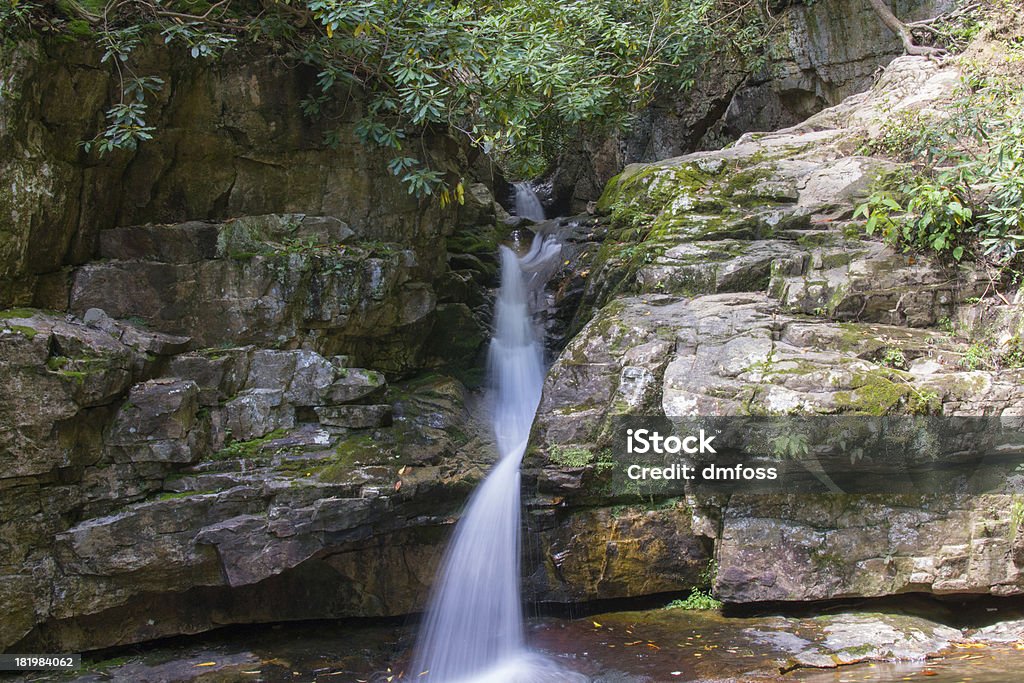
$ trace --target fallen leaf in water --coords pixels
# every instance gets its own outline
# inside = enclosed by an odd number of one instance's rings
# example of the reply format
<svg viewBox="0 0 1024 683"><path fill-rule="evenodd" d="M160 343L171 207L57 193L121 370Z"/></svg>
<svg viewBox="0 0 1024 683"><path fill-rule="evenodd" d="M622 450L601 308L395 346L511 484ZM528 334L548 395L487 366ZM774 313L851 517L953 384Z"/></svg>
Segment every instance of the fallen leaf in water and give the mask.
<svg viewBox="0 0 1024 683"><path fill-rule="evenodd" d="M209 662L204 662L195 664L196 667L206 667L215 666L217 662L211 661L207 661Z"/></svg>
<svg viewBox="0 0 1024 683"><path fill-rule="evenodd" d="M921 675L926 676L937 676L940 674L934 670L926 669L921 672Z"/></svg>
<svg viewBox="0 0 1024 683"><path fill-rule="evenodd" d="M595 628L601 628L602 626L601 624L595 621L592 622Z"/></svg>
<svg viewBox="0 0 1024 683"><path fill-rule="evenodd" d="M634 646L642 643L644 641L639 640L623 644L626 646Z"/></svg>

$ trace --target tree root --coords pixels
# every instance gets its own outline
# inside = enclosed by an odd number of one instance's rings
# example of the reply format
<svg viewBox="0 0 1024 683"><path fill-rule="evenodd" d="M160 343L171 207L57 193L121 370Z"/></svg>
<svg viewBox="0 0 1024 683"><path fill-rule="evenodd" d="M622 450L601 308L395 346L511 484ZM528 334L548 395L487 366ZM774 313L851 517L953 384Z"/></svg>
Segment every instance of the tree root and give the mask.
<svg viewBox="0 0 1024 683"><path fill-rule="evenodd" d="M938 62L947 54L947 50L941 48L917 45L914 41L911 26L898 19L886 3L882 0L867 0L885 25L899 37L902 43L906 54L916 56L925 56ZM914 26L923 26L920 22Z"/></svg>

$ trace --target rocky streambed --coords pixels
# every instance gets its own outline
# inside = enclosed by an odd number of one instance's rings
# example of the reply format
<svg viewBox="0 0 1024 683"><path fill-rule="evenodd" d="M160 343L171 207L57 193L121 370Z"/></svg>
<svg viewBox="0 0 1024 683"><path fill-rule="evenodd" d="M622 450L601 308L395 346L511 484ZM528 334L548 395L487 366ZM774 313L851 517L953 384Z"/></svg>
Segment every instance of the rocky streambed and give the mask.
<svg viewBox="0 0 1024 683"><path fill-rule="evenodd" d="M547 617L531 621L528 640L570 668L588 675L594 683L649 683L675 681L815 682L912 680L1006 682L1024 665L1024 620L1020 608L946 606L913 599L900 604L886 603L858 608L827 606L823 614L804 616L766 613L726 617L717 612L666 608L594 614L573 619ZM146 647L115 650L89 657L79 671L62 674L29 674L9 680L91 683L104 681L137 682L317 681L382 681L416 680L404 669L414 635L412 625L397 623L308 622L304 623L228 628L204 636L174 639ZM940 617L958 622L959 628L935 621ZM963 626L976 619L988 626Z"/></svg>

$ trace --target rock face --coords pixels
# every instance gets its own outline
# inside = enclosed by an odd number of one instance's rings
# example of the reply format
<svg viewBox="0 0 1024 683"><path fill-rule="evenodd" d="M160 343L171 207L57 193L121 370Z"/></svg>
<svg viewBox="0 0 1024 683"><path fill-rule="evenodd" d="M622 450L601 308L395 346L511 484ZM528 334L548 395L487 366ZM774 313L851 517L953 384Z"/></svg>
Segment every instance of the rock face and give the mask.
<svg viewBox="0 0 1024 683"><path fill-rule="evenodd" d="M966 266L952 271L925 257L910 257L864 237L853 213L872 176L887 164L855 154L864 141L880 133L883 112L939 109L957 81L957 73L920 59L900 58L891 65L877 87L786 131L744 136L732 147L626 168L606 188L598 209L608 213L607 235L592 259L574 336L551 367L535 428L538 449L528 458L535 494L530 504L536 516L570 528L575 511L609 500L637 505L638 500L613 482L616 419L624 416L941 415L1020 416L1024 411L1021 365L1013 361L1021 306L981 300L990 285L985 274ZM805 601L918 592L1017 595L1024 593L1024 548L1010 480L1001 495L852 496L687 494L684 500L648 500L660 512L705 543L703 555L689 551L701 544L648 545L650 567L685 566L699 556L715 559L715 595L728 602ZM581 582L552 573L550 584L567 593ZM573 566L571 554L548 557L552 567ZM1009 358L998 372L977 356ZM679 575L652 569L658 577L676 579Z"/></svg>
<svg viewBox="0 0 1024 683"><path fill-rule="evenodd" d="M101 159L84 154L76 144L97 134L97 114L106 108L108 92L113 92L114 72L95 68L99 57L91 43L50 42L4 45L4 82L12 96L0 100L0 146L9 151L0 164L0 302L64 309L69 285L63 266L81 264L96 256L97 245L111 259L130 260L145 252L147 258L170 264L196 263L211 257L213 232L198 225L175 231L173 240L158 227L128 235L104 232L109 228L284 213L329 216L333 225L302 226L289 237L300 242L308 232L336 243L351 233L364 239L402 243L409 249L431 249L418 260L427 268L444 255L439 237L451 231L454 221L432 206L420 206L386 170L387 154L358 142L352 128L362 114L359 96L327 106L337 108L316 122L304 117L299 103L316 89L315 73L300 66L296 72L274 55L229 54L213 64L182 58L161 47L142 47L133 56L141 73L161 77L165 83L147 117L160 134L134 152L119 151ZM440 139L423 141L442 169L460 154L450 141ZM324 142L329 128L339 135L337 145ZM226 244L229 254L245 251L236 243ZM148 248L160 244L165 253Z"/></svg>
<svg viewBox="0 0 1024 683"><path fill-rule="evenodd" d="M927 592L937 594L989 593L995 595L1019 595L1024 587L1024 547L1011 522L1014 495L901 497L794 496L758 500L758 496L734 497L724 512L719 549L719 571L716 589L723 599L733 602L816 600L850 596L873 597L911 592Z"/></svg>
<svg viewBox="0 0 1024 683"><path fill-rule="evenodd" d="M309 350L274 350L252 347L217 348L160 356L147 349L171 349L189 341L139 329L92 310L89 325L70 317L13 309L0 320L0 372L9 386L2 409L0 563L0 591L10 607L0 629L4 649L20 641L27 647L87 649L197 631L236 621L404 614L421 606L453 512L480 474L478 448L469 443L464 387L441 374L391 386L379 371L350 367L345 357L326 358ZM310 591L320 591L330 599L308 600Z"/></svg>
<svg viewBox="0 0 1024 683"><path fill-rule="evenodd" d="M304 118L299 102L316 89L315 73L288 68L274 55L227 56L216 63L177 59L156 45L138 48L139 68L166 81L149 118L160 134L134 151L90 158L75 143L93 136L111 83L91 45L42 42L3 46L0 148L0 238L0 423L0 595L10 607L0 627L0 651L17 644L88 649L207 629L223 623L343 616L398 615L419 609L453 515L491 456L469 440L466 383L477 387L496 268L497 208L488 186L467 179L466 205L446 208L413 199L386 169L387 155L359 143L352 128L362 114L359 94L328 114L339 144L324 143L329 124ZM458 144L440 136L416 142L440 169L466 167Z"/></svg>
<svg viewBox="0 0 1024 683"><path fill-rule="evenodd" d="M437 299L433 273L445 271L437 256L396 243L364 242L353 238L352 231L338 219L290 214L240 218L225 224L192 223L115 229L102 232L98 261L73 269L69 310L78 314L101 306L111 317L137 319L160 331L190 334L195 345L308 343L327 355L349 354L397 373L416 367L432 324ZM420 263L422 257L434 258L432 263Z"/></svg>
<svg viewBox="0 0 1024 683"><path fill-rule="evenodd" d="M899 38L884 25L868 3L857 0L830 0L823 2L774 2L780 26L769 35L768 66L764 73L752 76L736 93L724 120L725 126L737 133L770 130L797 123L825 106L834 106L849 96L868 90L879 69L904 53ZM897 0L890 4L895 14L906 22L929 19L949 10L955 4L947 0Z"/></svg>

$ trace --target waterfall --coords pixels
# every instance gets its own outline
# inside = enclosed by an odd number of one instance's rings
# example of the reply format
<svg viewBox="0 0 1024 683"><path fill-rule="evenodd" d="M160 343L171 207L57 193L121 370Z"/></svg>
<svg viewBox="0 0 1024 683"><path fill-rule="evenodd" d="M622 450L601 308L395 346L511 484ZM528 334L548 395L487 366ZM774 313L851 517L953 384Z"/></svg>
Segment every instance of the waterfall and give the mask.
<svg viewBox="0 0 1024 683"><path fill-rule="evenodd" d="M470 499L444 557L420 634L408 679L436 683L474 682L517 683L561 682L579 679L525 648L520 590L520 489L519 470L544 382L543 349L534 325L530 301L543 286L561 251L554 239L537 237L528 253L520 257L507 247L501 247L501 284L495 307L495 328L488 359L493 395L493 425L499 460Z"/></svg>
<svg viewBox="0 0 1024 683"><path fill-rule="evenodd" d="M515 212L517 216L525 218L535 222L543 222L546 218L544 210L538 197L531 186L528 182L514 182L515 196Z"/></svg>

